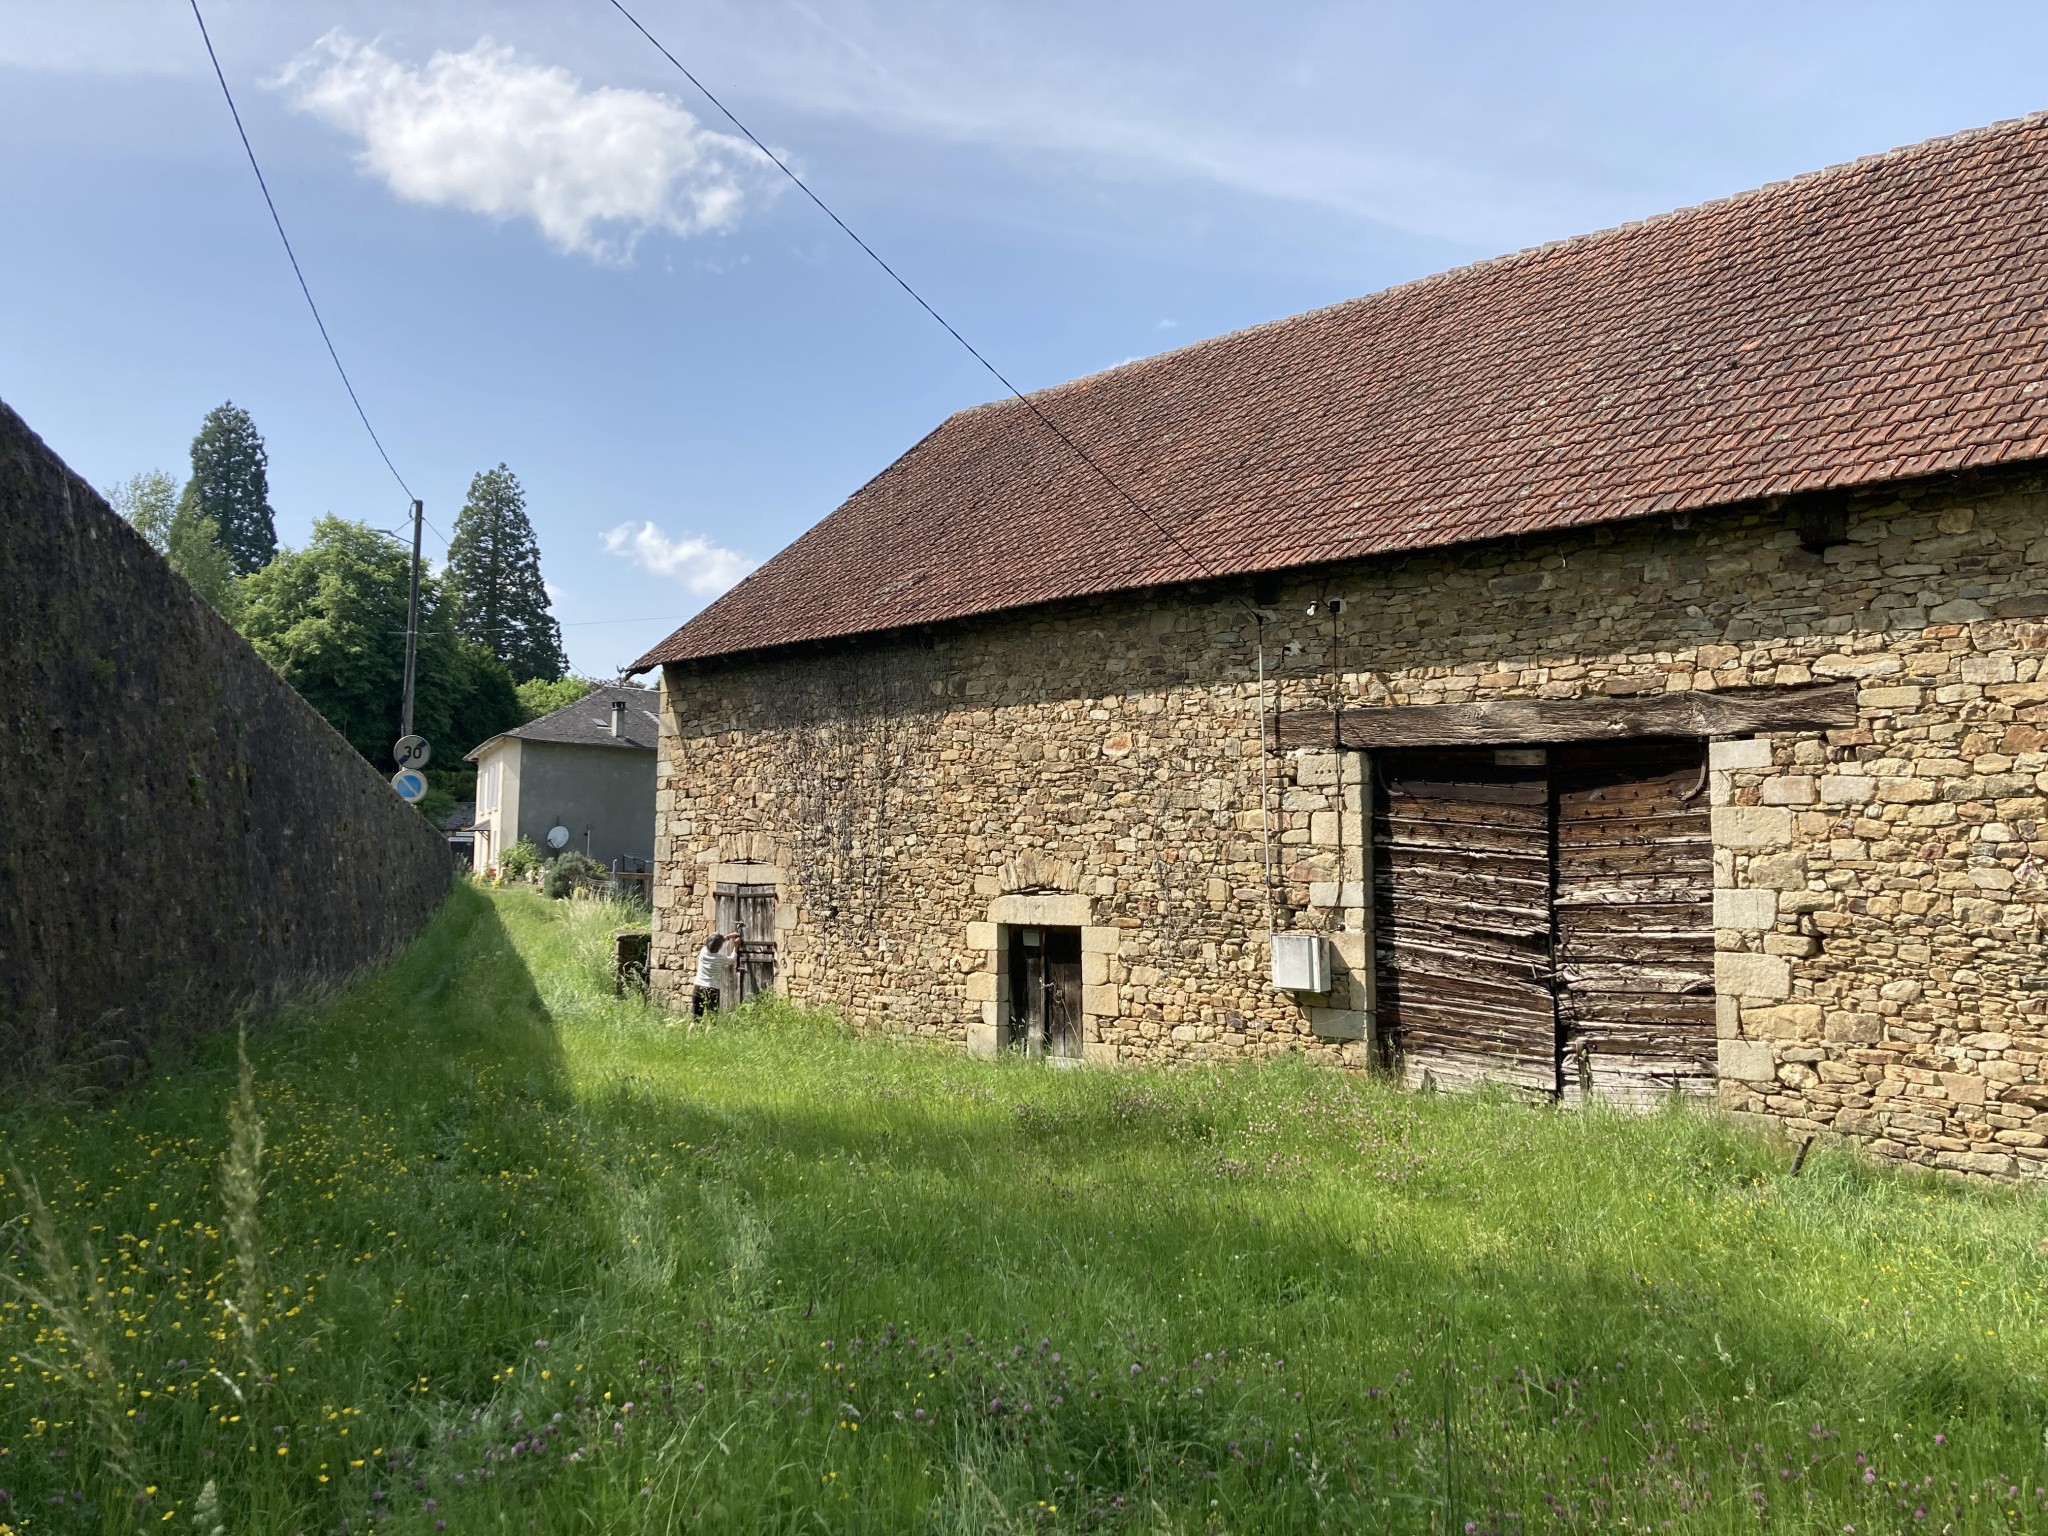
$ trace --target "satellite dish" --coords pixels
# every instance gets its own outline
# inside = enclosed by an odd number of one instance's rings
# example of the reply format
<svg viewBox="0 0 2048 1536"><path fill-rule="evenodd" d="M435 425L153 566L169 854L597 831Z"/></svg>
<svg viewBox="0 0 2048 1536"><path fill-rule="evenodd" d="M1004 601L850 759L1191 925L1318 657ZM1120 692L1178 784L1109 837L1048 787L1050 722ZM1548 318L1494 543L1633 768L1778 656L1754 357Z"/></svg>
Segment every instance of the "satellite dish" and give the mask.
<svg viewBox="0 0 2048 1536"><path fill-rule="evenodd" d="M565 825L557 824L546 833L546 840L550 848L559 851L565 847L570 837L569 831Z"/></svg>

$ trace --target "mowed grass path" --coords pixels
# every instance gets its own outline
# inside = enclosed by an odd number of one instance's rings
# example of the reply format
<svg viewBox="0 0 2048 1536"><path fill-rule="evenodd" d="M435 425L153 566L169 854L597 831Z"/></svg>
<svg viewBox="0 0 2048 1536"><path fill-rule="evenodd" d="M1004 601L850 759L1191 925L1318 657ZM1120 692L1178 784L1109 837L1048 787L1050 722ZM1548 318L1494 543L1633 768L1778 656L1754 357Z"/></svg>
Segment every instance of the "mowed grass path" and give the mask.
<svg viewBox="0 0 2048 1536"><path fill-rule="evenodd" d="M1196 1073L1056 1072L850 1038L826 1021L759 1011L702 1032L609 994L603 909L463 888L402 963L335 1000L266 1022L250 1044L265 1127L262 1300L249 1347L222 1303L238 1286L218 1185L236 1076L232 1040L99 1107L12 1106L0 1119L0 1150L41 1186L72 1259L106 1277L87 1317L120 1380L80 1386L54 1371L84 1345L16 1295L0 1295L0 1527L39 1531L1047 1531L2048 1530L2043 1298L2048 1228L2038 1197L1886 1172L1822 1151L1792 1180L1785 1146L1690 1112L1633 1119L1401 1093L1359 1077L1287 1064ZM119 1485L89 1395L131 1438L136 1487ZM20 1222L0 1236L0 1266L47 1290ZM8 1176L0 1218L21 1218L24 1193ZM193 1519L209 1480L219 1514Z"/></svg>

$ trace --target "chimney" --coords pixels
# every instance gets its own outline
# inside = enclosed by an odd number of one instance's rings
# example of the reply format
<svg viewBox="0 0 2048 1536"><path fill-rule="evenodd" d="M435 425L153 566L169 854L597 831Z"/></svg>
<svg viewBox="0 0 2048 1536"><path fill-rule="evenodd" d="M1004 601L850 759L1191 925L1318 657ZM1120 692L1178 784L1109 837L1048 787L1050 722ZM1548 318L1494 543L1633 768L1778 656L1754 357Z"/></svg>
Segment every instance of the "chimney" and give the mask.
<svg viewBox="0 0 2048 1536"><path fill-rule="evenodd" d="M615 738L623 738L625 733L625 719L628 705L622 700L614 700L611 706L611 735Z"/></svg>

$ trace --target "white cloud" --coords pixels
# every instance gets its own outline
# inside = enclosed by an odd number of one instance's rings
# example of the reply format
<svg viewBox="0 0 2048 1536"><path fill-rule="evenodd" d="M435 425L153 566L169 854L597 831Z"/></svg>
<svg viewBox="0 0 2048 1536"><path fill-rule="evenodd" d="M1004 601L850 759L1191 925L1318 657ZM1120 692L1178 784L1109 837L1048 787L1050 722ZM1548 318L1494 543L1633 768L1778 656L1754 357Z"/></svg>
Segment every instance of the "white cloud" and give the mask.
<svg viewBox="0 0 2048 1536"><path fill-rule="evenodd" d="M755 569L760 562L737 552L720 547L699 536L671 539L653 522L621 524L602 535L607 552L626 558L653 574L677 580L689 593L709 599L722 593Z"/></svg>
<svg viewBox="0 0 2048 1536"><path fill-rule="evenodd" d="M743 139L707 130L687 111L661 93L608 87L589 89L565 69L524 62L486 37L464 52L438 51L419 69L335 30L287 67L280 81L297 106L363 141L359 163L403 198L508 219L529 218L555 247L606 262L625 262L642 236L659 229L683 238L735 228L747 201L773 190L760 174L767 161Z"/></svg>

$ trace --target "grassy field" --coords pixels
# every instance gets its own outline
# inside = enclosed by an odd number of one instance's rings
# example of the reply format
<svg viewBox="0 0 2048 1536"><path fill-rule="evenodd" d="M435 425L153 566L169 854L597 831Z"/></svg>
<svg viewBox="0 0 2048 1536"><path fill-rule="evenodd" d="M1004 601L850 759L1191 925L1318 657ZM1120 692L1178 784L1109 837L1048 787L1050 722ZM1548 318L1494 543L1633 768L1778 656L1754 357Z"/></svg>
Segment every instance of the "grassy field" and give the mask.
<svg viewBox="0 0 2048 1536"><path fill-rule="evenodd" d="M850 1039L827 1021L760 1012L699 1033L608 993L603 908L463 889L401 964L333 1001L265 1022L249 1047L264 1147L260 1205L232 1193L253 1148L230 1039L112 1102L0 1112L0 1147L48 1202L40 1237L17 1174L0 1191L0 1268L43 1299L0 1287L0 1531L1040 1531L2048 1531L2043 1210L2037 1197L1881 1172L1822 1151L1792 1180L1785 1147L1692 1113L1631 1119L1399 1093L1361 1078L1287 1064L1199 1073L1056 1072Z"/></svg>

